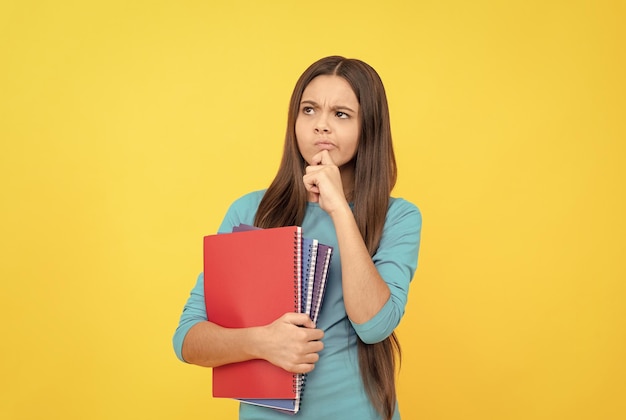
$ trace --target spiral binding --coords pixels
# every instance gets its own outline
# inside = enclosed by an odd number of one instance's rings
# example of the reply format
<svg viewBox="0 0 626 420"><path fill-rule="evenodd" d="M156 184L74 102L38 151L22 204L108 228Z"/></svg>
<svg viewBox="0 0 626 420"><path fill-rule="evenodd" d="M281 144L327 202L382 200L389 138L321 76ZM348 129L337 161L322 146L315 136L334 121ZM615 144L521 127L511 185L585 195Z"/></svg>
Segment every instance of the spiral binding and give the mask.
<svg viewBox="0 0 626 420"><path fill-rule="evenodd" d="M312 258L311 251L311 246L309 241L305 242L303 239L303 254L305 257L301 269L301 283L302 285L300 298L301 300L301 312L308 313L307 309L309 301L308 302L307 297L310 292L310 283L309 274L306 268L310 267Z"/></svg>
<svg viewBox="0 0 626 420"><path fill-rule="evenodd" d="M319 288L315 290L313 298L312 319L316 325L318 319L320 310L325 293L326 287L326 281L322 281ZM325 255L325 259L321 260L323 264L321 277L326 280L328 272L333 252L333 248L328 247Z"/></svg>
<svg viewBox="0 0 626 420"><path fill-rule="evenodd" d="M302 280L302 242L301 227L297 227L295 232L294 245L294 279L295 285L294 308L294 312L301 312L301 308Z"/></svg>
<svg viewBox="0 0 626 420"><path fill-rule="evenodd" d="M295 285L294 308L294 312L302 312L302 253L302 232L301 227L297 227L295 232L294 245L294 277ZM293 391L296 396L295 401L295 413L299 412L300 401L303 384L303 374L293 374Z"/></svg>

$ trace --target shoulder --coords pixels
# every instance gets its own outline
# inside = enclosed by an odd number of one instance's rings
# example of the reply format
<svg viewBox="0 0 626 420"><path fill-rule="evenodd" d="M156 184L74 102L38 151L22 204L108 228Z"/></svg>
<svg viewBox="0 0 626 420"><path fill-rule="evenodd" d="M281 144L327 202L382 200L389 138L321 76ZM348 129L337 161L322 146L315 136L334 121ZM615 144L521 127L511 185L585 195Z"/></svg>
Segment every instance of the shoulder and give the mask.
<svg viewBox="0 0 626 420"><path fill-rule="evenodd" d="M407 221L414 224L417 223L421 226L422 216L420 209L414 204L406 199L391 197L389 203L386 223L390 221L397 223L401 221Z"/></svg>
<svg viewBox="0 0 626 420"><path fill-rule="evenodd" d="M402 198L397 198L391 197L389 203L388 209L383 230L383 235L389 237L394 237L398 235L414 234L419 236L422 226L422 215L420 209L414 204L409 201Z"/></svg>
<svg viewBox="0 0 626 420"><path fill-rule="evenodd" d="M403 261L407 264L409 276L407 278L411 278L416 267L417 257L420 245L422 228L422 215L420 209L414 204L402 198L390 198L388 210L378 250L376 254L376 261L379 266L381 261Z"/></svg>
<svg viewBox="0 0 626 420"><path fill-rule="evenodd" d="M251 209L252 208L256 210L265 193L266 190L257 190L259 191L254 191L246 194L238 198L231 204L231 208Z"/></svg>
<svg viewBox="0 0 626 420"><path fill-rule="evenodd" d="M242 223L252 225L259 205L264 195L265 190L260 190L258 191L250 192L238 198L231 204L219 229L219 232L228 232L232 231L232 227Z"/></svg>

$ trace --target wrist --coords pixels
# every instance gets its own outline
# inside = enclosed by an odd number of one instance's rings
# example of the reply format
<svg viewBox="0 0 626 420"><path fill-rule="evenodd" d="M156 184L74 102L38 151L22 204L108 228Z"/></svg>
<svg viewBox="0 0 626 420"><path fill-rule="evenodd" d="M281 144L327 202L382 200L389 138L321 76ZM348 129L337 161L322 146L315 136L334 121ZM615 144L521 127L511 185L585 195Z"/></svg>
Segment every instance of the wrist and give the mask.
<svg viewBox="0 0 626 420"><path fill-rule="evenodd" d="M246 351L247 355L252 359L263 359L263 351L264 345L263 339L266 335L263 330L263 327L251 327L247 329L248 331L247 333L248 337L247 341L248 345Z"/></svg>
<svg viewBox="0 0 626 420"><path fill-rule="evenodd" d="M328 213L335 224L339 223L347 219L354 219L354 216L352 210L347 202L344 203L330 212Z"/></svg>

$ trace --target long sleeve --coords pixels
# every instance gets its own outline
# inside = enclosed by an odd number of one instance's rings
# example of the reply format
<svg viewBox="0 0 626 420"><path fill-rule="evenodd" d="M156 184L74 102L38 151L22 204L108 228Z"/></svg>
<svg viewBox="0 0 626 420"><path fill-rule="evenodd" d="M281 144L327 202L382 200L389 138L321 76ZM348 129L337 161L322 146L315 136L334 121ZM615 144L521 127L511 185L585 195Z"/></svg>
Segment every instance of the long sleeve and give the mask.
<svg viewBox="0 0 626 420"><path fill-rule="evenodd" d="M177 327L173 337L173 345L175 353L180 360L185 361L182 355L182 348L185 337L190 329L197 323L207 320L207 316L204 295L204 274L200 273L187 301L185 305ZM224 218L218 231L220 233L228 232L232 231L232 227L240 223L252 224L257 208L264 191L256 191L240 198L233 203L229 208Z"/></svg>
<svg viewBox="0 0 626 420"><path fill-rule="evenodd" d="M404 313L407 302L409 286L417 267L422 221L422 217L418 208L409 202L401 199L394 199L390 205L379 247L373 258L374 263L379 273L388 285L391 293L389 299L377 314L370 320L362 324L352 323L354 330L365 343L375 343L383 340L390 335L399 323Z"/></svg>

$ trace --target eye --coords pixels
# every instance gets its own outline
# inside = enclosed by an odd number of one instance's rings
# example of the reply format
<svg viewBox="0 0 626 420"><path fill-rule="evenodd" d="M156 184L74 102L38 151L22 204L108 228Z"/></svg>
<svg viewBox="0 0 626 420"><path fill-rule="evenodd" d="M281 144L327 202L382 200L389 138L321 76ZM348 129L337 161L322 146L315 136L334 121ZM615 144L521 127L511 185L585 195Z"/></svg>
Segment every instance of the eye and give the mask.
<svg viewBox="0 0 626 420"><path fill-rule="evenodd" d="M313 107L307 106L306 106L302 108L302 112L307 115L309 115L313 114L314 111Z"/></svg>
<svg viewBox="0 0 626 420"><path fill-rule="evenodd" d="M350 117L349 115L341 111L337 111L336 114L337 117L342 119L346 119Z"/></svg>

